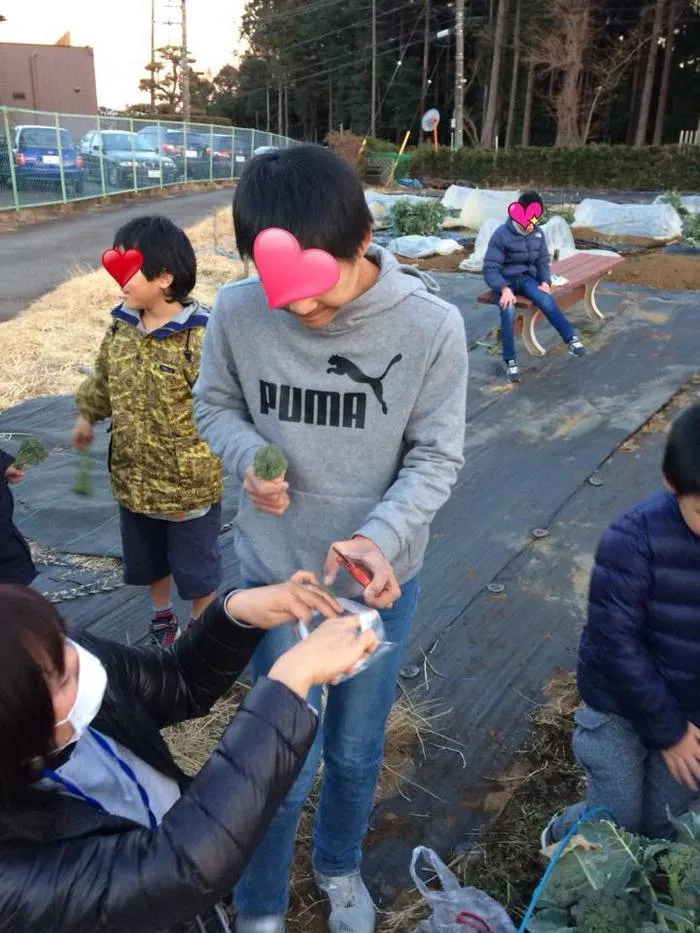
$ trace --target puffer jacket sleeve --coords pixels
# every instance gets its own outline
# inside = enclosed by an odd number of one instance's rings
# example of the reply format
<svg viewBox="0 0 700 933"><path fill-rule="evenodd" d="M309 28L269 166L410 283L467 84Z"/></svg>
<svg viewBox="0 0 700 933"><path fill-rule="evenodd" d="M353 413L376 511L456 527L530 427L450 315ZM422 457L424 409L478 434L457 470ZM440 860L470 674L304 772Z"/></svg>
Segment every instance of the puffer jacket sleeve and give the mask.
<svg viewBox="0 0 700 933"><path fill-rule="evenodd" d="M538 284L546 283L551 285L551 274L549 256L549 251L545 236L543 235L538 239L540 246L539 253L536 264L536 268Z"/></svg>
<svg viewBox="0 0 700 933"><path fill-rule="evenodd" d="M0 930L4 933L158 933L209 908L232 890L298 773L312 743L317 719L306 703L280 683L263 678L249 694L206 765L156 830L134 829L122 833L41 844L27 844L0 859Z"/></svg>
<svg viewBox="0 0 700 933"><path fill-rule="evenodd" d="M489 241L483 263L483 276L489 288L498 292L509 285L504 277L503 270L506 260L502 227L494 231Z"/></svg>
<svg viewBox="0 0 700 933"><path fill-rule="evenodd" d="M93 373L84 380L76 394L76 405L81 416L93 424L110 417L112 413L109 389L108 360L109 349L113 336L113 330L111 326L102 342L96 359Z"/></svg>
<svg viewBox="0 0 700 933"><path fill-rule="evenodd" d="M253 627L241 625L232 620L225 611L225 597L219 597L206 608L197 624L192 626L169 649L149 648L134 648L84 635L78 639L101 659L107 670L110 679L114 678L123 692L142 703L149 711L159 729L202 715L229 689L244 670L265 632Z"/></svg>
<svg viewBox="0 0 700 933"><path fill-rule="evenodd" d="M1 489L4 482L4 475L9 466L14 462L14 458L8 453L0 448L0 487Z"/></svg>
<svg viewBox="0 0 700 933"><path fill-rule="evenodd" d="M603 536L598 548L590 588L588 622L584 636L594 651L594 663L603 674L610 689L614 691L622 715L631 722L647 749L665 749L682 739L687 726L687 719L645 645L645 634L648 601L652 583L651 556L643 518L628 513L612 525Z"/></svg>

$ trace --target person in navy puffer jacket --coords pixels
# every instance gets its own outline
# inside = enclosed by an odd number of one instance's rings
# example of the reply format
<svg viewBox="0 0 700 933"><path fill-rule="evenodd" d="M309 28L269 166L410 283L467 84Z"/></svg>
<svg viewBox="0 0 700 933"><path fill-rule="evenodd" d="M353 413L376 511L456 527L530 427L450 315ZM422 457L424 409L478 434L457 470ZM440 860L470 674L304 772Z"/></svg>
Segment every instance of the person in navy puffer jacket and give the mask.
<svg viewBox="0 0 700 933"><path fill-rule="evenodd" d="M568 320L558 307L550 293L551 281L548 247L543 233L537 229L538 217L534 217L525 228L511 218L495 230L488 244L483 264L484 278L500 308L502 346L504 363L509 380L514 383L519 381L519 371L516 358L514 336L515 303L517 294L527 298L541 311L569 347L570 355L583 356L586 350ZM524 209L536 203L543 209L541 197L535 191L526 191L517 201Z"/></svg>
<svg viewBox="0 0 700 933"><path fill-rule="evenodd" d="M587 799L554 819L543 833L543 846L559 840L588 807L604 806L624 829L653 838L666 838L674 832L666 810L675 817L687 811L698 796L700 787L700 526L700 403L683 411L672 426L663 461L664 488L631 508L604 533L597 550L590 588L588 620L580 641L577 675L579 691L585 704L577 712L573 745L576 758L587 773Z"/></svg>
<svg viewBox="0 0 700 933"><path fill-rule="evenodd" d="M37 574L28 545L13 521L14 501L10 486L20 481L24 475L23 471L14 465L14 457L0 448L0 584L13 583L28 585L34 580Z"/></svg>

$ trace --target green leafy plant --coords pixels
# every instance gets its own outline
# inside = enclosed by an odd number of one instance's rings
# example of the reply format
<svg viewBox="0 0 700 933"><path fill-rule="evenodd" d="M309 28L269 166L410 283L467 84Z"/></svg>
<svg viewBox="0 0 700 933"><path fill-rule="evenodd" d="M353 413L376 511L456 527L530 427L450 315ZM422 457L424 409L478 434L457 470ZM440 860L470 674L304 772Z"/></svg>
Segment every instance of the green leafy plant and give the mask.
<svg viewBox="0 0 700 933"><path fill-rule="evenodd" d="M674 190L666 192L661 200L675 208L681 219L683 226L683 232L684 240L694 246L700 247L700 215L693 214L682 204L680 192Z"/></svg>
<svg viewBox="0 0 700 933"><path fill-rule="evenodd" d="M20 445L18 452L14 460L14 466L23 470L26 466L40 464L47 458L48 453L40 440L34 437L30 437L23 440Z"/></svg>
<svg viewBox="0 0 700 933"><path fill-rule="evenodd" d="M393 229L398 236L416 235L425 236L431 236L438 233L442 222L445 218L445 210L439 200L433 198L415 202L402 198L397 201L393 207L391 215Z"/></svg>
<svg viewBox="0 0 700 933"><path fill-rule="evenodd" d="M91 462L90 453L88 449L78 451L78 466L73 488L74 495L88 496L92 495Z"/></svg>
<svg viewBox="0 0 700 933"><path fill-rule="evenodd" d="M260 448L256 452L254 460L254 471L257 477L264 480L273 480L283 475L286 471L288 466L288 462L283 452L279 446L275 444L269 444Z"/></svg>
<svg viewBox="0 0 700 933"><path fill-rule="evenodd" d="M606 821L582 825L553 869L540 898L540 908L528 926L529 933L651 933L655 931L683 931L700 929L700 818L692 813L674 822L682 841L670 842L647 839L627 833Z"/></svg>

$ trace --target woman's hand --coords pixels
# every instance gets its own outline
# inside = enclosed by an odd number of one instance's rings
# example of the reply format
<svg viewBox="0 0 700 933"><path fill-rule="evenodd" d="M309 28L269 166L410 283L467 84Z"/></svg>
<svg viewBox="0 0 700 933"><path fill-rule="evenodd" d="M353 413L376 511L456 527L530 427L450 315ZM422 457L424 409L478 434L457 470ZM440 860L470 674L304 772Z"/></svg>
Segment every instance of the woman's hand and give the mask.
<svg viewBox="0 0 700 933"><path fill-rule="evenodd" d="M332 683L340 676L350 673L365 656L373 653L380 644L376 634L372 629L360 631L360 620L358 616L346 616L328 620L315 629L308 637L290 649L278 659L269 672L269 678L283 683L302 698L306 698L311 687L318 684Z"/></svg>
<svg viewBox="0 0 700 933"><path fill-rule="evenodd" d="M226 602L226 610L232 617L261 629L272 629L290 621L301 620L308 623L317 611L327 617L337 616L343 613L343 607L325 590L321 587L313 574L306 571L299 571L287 582L279 584L242 590L230 595Z"/></svg>

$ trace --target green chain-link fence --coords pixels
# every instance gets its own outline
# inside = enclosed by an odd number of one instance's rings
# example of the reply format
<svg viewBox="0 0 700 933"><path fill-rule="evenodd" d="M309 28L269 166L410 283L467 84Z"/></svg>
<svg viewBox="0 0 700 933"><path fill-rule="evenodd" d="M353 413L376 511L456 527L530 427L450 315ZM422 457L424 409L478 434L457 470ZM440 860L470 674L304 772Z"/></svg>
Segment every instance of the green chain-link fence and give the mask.
<svg viewBox="0 0 700 933"><path fill-rule="evenodd" d="M254 129L195 123L186 124L142 118L66 114L0 107L0 210L46 205L190 182L235 179L257 150L263 147L287 148L295 142L279 135Z"/></svg>

